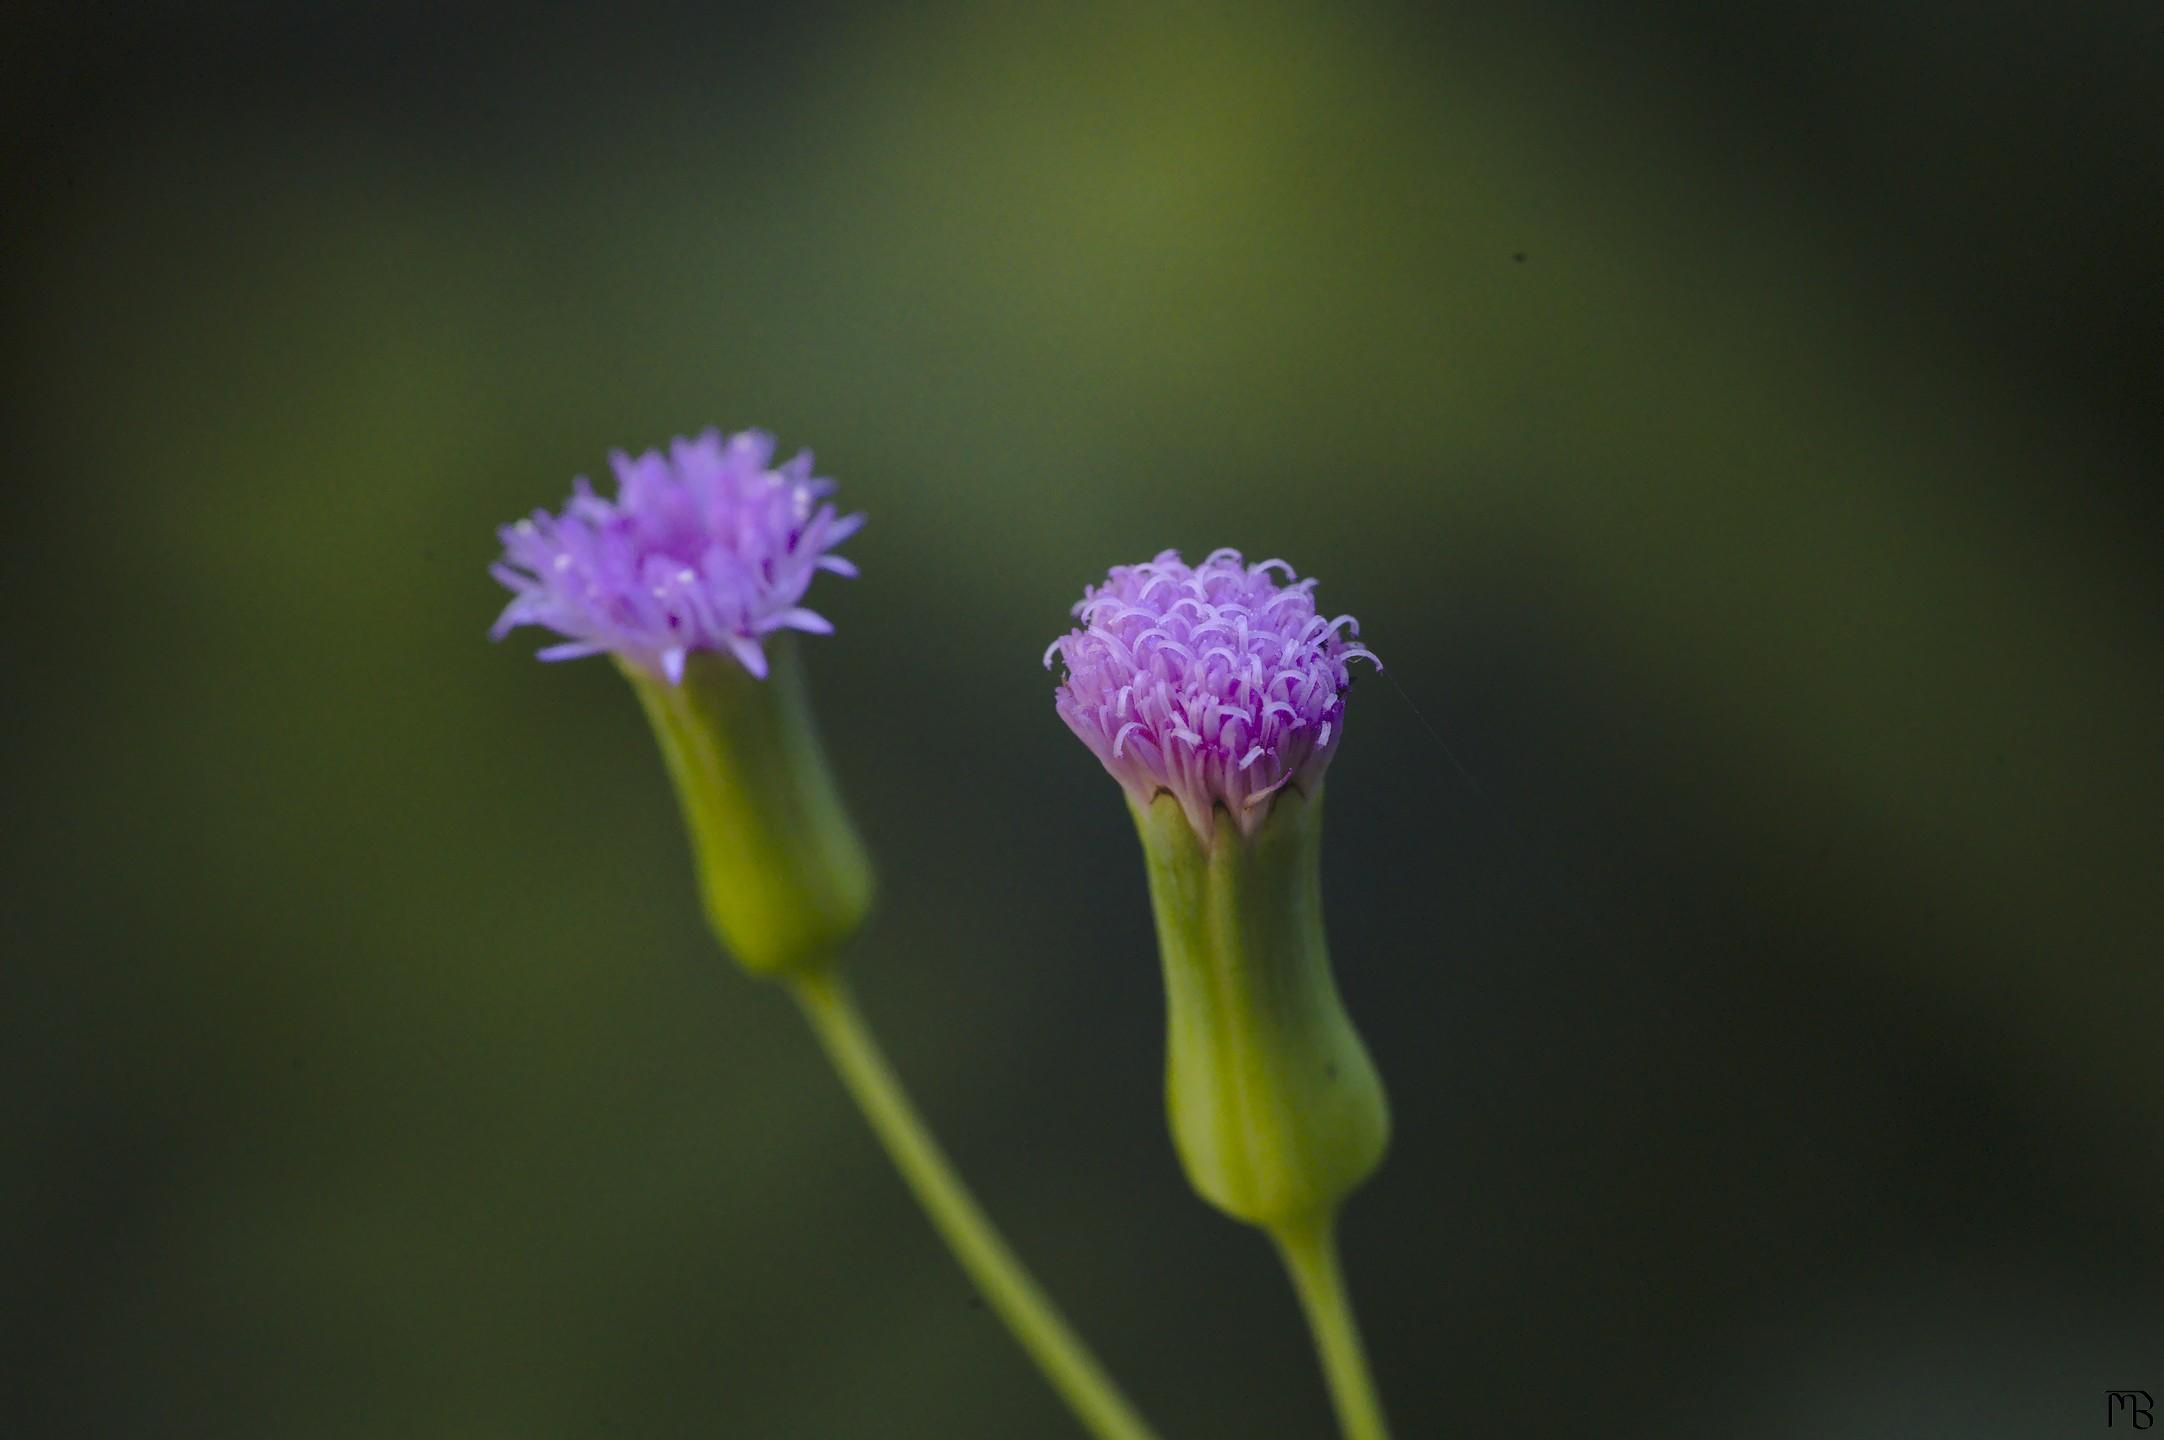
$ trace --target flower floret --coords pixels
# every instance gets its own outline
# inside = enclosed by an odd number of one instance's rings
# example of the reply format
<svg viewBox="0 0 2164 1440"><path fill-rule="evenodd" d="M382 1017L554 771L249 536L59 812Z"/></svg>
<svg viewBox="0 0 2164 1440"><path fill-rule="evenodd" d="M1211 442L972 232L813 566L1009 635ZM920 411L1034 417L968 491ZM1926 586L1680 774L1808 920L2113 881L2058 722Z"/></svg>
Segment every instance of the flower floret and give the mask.
<svg viewBox="0 0 2164 1440"><path fill-rule="evenodd" d="M689 653L704 650L730 655L757 678L767 674L765 643L779 630L831 634L832 624L800 602L818 571L854 577L855 565L830 551L862 525L862 514L840 515L829 502L833 482L813 476L809 450L775 467L773 437L755 430L726 436L712 429L635 457L617 451L609 457L618 484L615 499L600 498L582 476L560 515L542 510L499 531L504 553L490 573L513 594L491 632L496 639L521 625L542 625L566 638L537 652L540 659L557 661L608 652L674 683L681 680Z"/></svg>
<svg viewBox="0 0 2164 1440"><path fill-rule="evenodd" d="M1201 836L1212 834L1215 807L1224 806L1244 831L1251 834L1266 815L1270 798L1288 785L1305 792L1319 782L1342 734L1349 660L1363 659L1381 668L1350 615L1326 619L1315 610L1312 579L1298 579L1289 563L1274 558L1249 566L1237 550L1219 549L1191 568L1171 549L1142 564L1116 567L1073 608L1079 626L1049 646L1044 662L1064 661L1066 675L1054 694L1058 714L1140 804L1162 790L1174 795Z"/></svg>

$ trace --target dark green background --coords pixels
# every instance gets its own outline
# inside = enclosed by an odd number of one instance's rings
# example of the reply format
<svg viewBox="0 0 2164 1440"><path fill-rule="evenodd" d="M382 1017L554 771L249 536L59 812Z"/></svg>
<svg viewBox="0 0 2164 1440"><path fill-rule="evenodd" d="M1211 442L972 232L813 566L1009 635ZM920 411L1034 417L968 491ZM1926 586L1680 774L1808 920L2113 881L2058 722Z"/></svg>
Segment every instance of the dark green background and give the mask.
<svg viewBox="0 0 2164 1440"><path fill-rule="evenodd" d="M628 448L708 425L773 427L872 513L810 661L832 752L883 868L883 901L853 968L900 1065L983 1196L1169 1437L1323 1436L1327 1414L1292 1304L1264 1245L1187 1195L1159 1119L1160 1008L1140 862L1115 788L1054 717L1038 655L1089 578L1166 545L1284 555L1362 622L1389 673L1359 680L1332 785L1326 881L1342 984L1393 1089L1396 1150L1347 1216L1348 1259L1401 1435L2026 1436L2094 1434L2108 1386L2164 1390L2164 1021L2156 460L2163 39L2156 6L1605 6L875 7L839 13L318 6L13 7L4 25L9 742L0 1432L39 1437L1063 1436L1069 1423L920 1223L782 998L741 978L704 937L660 762L617 676L490 644L492 530Z"/></svg>

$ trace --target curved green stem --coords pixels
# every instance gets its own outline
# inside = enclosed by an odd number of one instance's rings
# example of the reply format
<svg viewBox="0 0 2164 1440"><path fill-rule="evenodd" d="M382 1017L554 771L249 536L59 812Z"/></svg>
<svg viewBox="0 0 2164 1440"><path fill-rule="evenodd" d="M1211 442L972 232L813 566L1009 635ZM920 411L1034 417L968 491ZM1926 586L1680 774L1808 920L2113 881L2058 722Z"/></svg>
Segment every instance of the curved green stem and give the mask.
<svg viewBox="0 0 2164 1440"><path fill-rule="evenodd" d="M1334 1213L1270 1227L1305 1312L1328 1384L1339 1425L1346 1440L1388 1440L1388 1428L1344 1282L1336 1238Z"/></svg>
<svg viewBox="0 0 2164 1440"><path fill-rule="evenodd" d="M1155 1436L1046 1296L974 1200L912 1106L841 979L829 970L792 976L790 986L834 1066L903 1177L965 1271L1090 1433L1102 1440L1156 1440Z"/></svg>

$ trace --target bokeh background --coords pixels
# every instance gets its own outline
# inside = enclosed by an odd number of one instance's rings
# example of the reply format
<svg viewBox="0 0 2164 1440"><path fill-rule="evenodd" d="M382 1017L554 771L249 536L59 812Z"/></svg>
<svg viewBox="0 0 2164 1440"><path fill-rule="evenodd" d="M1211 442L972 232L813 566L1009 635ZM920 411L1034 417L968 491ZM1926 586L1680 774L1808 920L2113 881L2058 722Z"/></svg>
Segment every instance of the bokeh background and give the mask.
<svg viewBox="0 0 2164 1440"><path fill-rule="evenodd" d="M1360 619L1389 672L1360 680L1333 781L1326 881L1342 984L1394 1090L1396 1149L1345 1223L1350 1269L1402 1435L2090 1435L2111 1386L2164 1391L2164 895L2159 883L2159 325L2164 31L2154 4L1536 4L446 8L414 4L10 6L1 33L9 627L0 1432L23 1437L1020 1437L1074 1432L921 1223L782 998L741 978L703 935L669 794L630 695L605 665L535 666L527 639L490 647L492 529L632 449L708 425L772 427L872 514L810 660L831 750L883 867L883 902L853 967L897 1062L994 1212L1170 1437L1323 1436L1329 1418L1293 1305L1264 1244L1191 1200L1161 1130L1159 998L1140 863L1116 790L1054 718L1038 655L1089 578L1165 546L1285 555Z"/></svg>

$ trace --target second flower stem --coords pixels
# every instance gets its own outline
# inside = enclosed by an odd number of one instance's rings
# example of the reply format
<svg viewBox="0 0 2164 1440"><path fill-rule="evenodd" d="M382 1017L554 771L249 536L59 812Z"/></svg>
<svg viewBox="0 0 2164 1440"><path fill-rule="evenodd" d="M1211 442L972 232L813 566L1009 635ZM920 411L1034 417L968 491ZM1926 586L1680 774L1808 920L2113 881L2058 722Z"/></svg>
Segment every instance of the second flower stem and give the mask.
<svg viewBox="0 0 2164 1440"><path fill-rule="evenodd" d="M1269 1232L1277 1244L1308 1320L1342 1433L1349 1440L1388 1440L1388 1429L1343 1277L1336 1237L1334 1213L1272 1226Z"/></svg>
<svg viewBox="0 0 2164 1440"><path fill-rule="evenodd" d="M832 1063L916 1198L965 1271L1084 1426L1097 1440L1158 1440L1061 1315L979 1207L924 1124L872 1036L845 983L828 968L792 979L790 987Z"/></svg>

